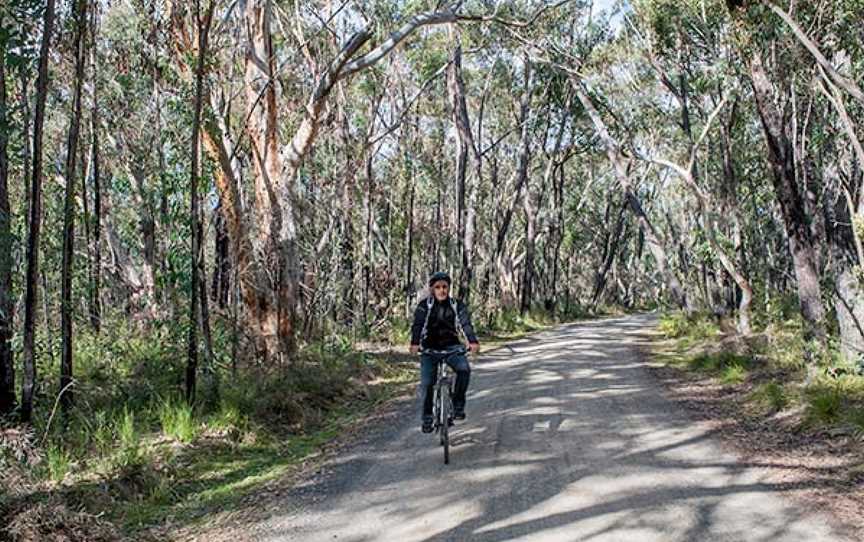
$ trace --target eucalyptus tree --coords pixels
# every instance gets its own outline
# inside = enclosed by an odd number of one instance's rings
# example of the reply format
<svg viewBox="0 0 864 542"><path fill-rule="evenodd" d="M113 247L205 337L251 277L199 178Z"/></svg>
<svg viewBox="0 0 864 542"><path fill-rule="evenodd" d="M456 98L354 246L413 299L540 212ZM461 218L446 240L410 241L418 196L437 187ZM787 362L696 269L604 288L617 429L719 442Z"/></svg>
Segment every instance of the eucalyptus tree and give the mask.
<svg viewBox="0 0 864 542"><path fill-rule="evenodd" d="M6 65L7 47L9 36L4 33L0 36L0 417L12 411L16 403L14 384L15 371L11 343L14 319L14 306L12 288L12 242L10 205L8 183L9 168L8 143L11 126L7 97ZM0 29L6 29L6 9L0 9Z"/></svg>
<svg viewBox="0 0 864 542"><path fill-rule="evenodd" d="M42 141L45 112L45 105L48 87L48 60L54 27L55 9L55 0L47 0L43 18L43 24L39 57L33 129L33 162L31 174L28 226L28 235L26 251L27 268L25 281L26 287L23 346L23 363L24 369L21 402L21 420L28 423L31 419L36 381L35 322L38 299L39 264L39 244L42 215L42 184L43 150Z"/></svg>
<svg viewBox="0 0 864 542"><path fill-rule="evenodd" d="M87 0L76 0L73 10L73 18L75 22L75 35L73 48L75 60L75 74L71 116L67 142L64 179L65 183L61 293L61 324L62 342L59 392L63 409L67 411L73 403L73 344L72 267L74 262L75 216L76 212L75 195L79 141L82 111L82 101L86 56L86 32L88 20L87 7Z"/></svg>

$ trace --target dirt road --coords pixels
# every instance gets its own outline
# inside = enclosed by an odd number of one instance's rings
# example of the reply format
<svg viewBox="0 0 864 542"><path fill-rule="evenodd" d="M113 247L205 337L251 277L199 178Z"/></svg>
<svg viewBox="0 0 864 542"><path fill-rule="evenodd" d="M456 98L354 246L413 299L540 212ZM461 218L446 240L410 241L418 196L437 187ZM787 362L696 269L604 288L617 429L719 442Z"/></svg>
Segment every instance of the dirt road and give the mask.
<svg viewBox="0 0 864 542"><path fill-rule="evenodd" d="M308 480L286 498L284 514L272 517L247 534L253 539L321 542L410 541L717 541L815 541L842 540L826 519L801 509L784 496L795 489L771 482L765 471L741 461L721 447L708 432L667 399L646 370L639 346L649 340L657 318L650 314L572 324L536 334L473 360L472 388L469 396L468 419L455 427L451 465L445 466L434 436L421 434L416 416L411 411L371 430L366 441L349 448L327 467L327 471Z"/></svg>

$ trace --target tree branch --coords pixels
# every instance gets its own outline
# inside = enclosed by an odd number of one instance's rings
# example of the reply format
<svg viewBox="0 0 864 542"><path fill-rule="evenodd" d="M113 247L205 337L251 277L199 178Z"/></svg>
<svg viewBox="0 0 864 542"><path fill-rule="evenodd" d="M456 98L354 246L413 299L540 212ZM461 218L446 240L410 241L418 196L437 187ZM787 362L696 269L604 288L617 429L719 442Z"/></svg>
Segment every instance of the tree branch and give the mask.
<svg viewBox="0 0 864 542"><path fill-rule="evenodd" d="M856 84L854 80L839 73L822 53L814 41L812 41L806 33L789 14L770 0L761 0L762 3L771 10L785 22L799 41L813 56L819 65L824 69L834 82L838 86L842 88L862 103L864 103L864 91Z"/></svg>

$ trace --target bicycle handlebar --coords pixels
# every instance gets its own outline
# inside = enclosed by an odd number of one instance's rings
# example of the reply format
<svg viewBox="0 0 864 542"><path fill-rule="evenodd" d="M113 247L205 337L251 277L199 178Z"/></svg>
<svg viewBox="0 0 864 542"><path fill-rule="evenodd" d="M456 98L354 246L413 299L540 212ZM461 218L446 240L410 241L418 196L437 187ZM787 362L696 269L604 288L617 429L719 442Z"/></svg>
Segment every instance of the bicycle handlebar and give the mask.
<svg viewBox="0 0 864 542"><path fill-rule="evenodd" d="M421 348L418 352L418 354L431 354L444 355L463 354L467 354L470 350L463 346L457 349L449 350L438 350Z"/></svg>

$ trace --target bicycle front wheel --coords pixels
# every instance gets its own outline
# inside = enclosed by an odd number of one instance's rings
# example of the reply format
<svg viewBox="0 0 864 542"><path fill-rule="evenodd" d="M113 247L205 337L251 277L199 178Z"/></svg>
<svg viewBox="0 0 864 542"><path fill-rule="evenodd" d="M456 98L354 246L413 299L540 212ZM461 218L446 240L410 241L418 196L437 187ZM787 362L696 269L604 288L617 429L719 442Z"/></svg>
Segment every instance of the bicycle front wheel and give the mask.
<svg viewBox="0 0 864 542"><path fill-rule="evenodd" d="M441 445L443 446L444 456L444 463L449 464L450 447L449 436L449 423L451 415L449 390L445 388L443 390L442 388L440 409L441 417Z"/></svg>

